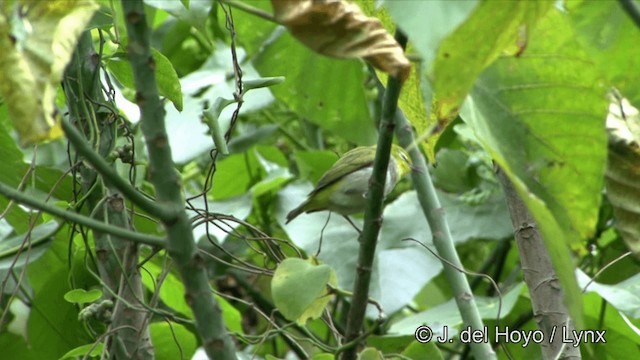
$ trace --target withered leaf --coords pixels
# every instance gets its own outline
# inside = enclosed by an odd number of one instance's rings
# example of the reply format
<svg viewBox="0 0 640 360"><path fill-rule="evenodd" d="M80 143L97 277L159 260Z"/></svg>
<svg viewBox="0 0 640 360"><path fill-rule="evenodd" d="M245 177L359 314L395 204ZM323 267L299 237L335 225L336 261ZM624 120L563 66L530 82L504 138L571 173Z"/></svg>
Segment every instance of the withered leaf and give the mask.
<svg viewBox="0 0 640 360"><path fill-rule="evenodd" d="M391 35L386 30L378 19L367 17L357 5L345 1L335 0L272 0L274 14L277 20L288 29L293 36L308 47L321 54L339 58L362 58L381 70L399 78L404 81L410 75L410 63L404 54L403 50Z"/></svg>

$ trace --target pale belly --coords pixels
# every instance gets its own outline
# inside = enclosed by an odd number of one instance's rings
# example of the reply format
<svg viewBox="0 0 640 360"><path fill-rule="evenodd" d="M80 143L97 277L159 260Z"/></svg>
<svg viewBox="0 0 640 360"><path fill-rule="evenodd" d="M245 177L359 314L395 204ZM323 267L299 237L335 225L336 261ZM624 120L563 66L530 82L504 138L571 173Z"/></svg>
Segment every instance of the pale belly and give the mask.
<svg viewBox="0 0 640 360"><path fill-rule="evenodd" d="M340 187L341 189L332 193L330 200L331 204L329 210L346 215L364 211L366 204L366 191L362 189L367 189L372 172L372 168L366 168L357 171L346 176L344 185ZM384 192L385 197L391 192L397 181L397 174L393 171L388 171Z"/></svg>

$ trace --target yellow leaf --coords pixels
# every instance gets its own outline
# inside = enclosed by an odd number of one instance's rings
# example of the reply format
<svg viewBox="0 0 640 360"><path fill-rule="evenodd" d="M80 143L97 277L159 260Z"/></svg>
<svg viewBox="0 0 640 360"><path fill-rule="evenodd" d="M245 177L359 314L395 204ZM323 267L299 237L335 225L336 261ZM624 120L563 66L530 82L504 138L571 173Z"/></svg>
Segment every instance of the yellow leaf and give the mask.
<svg viewBox="0 0 640 360"><path fill-rule="evenodd" d="M310 0L272 0L275 18L288 29L294 37L308 47L317 52L324 55L341 58L362 58L370 63L375 67L394 76L398 77L404 81L409 75L411 66L402 49L392 36L385 29L378 19L366 16L357 5L345 1L333 0L318 1Z"/></svg>
<svg viewBox="0 0 640 360"><path fill-rule="evenodd" d="M0 71L0 95L5 99L12 122L20 137L21 144L26 145L52 139L63 135L58 122L54 103L57 89L62 77L64 70L72 55L79 36L91 18L98 5L90 0L66 0L48 1L26 0L12 4L16 9L6 6L0 9Z"/></svg>

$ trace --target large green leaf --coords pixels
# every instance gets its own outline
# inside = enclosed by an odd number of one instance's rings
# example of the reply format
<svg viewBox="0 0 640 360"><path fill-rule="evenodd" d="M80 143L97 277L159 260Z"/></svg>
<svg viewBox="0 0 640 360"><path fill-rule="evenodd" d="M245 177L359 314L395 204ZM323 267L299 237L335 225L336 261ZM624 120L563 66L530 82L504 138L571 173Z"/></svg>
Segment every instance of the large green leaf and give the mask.
<svg viewBox="0 0 640 360"><path fill-rule="evenodd" d="M0 270L4 270L18 268L34 261L44 254L51 244L50 239L60 228L59 223L52 221L35 227L28 233L17 235L7 239L0 240Z"/></svg>
<svg viewBox="0 0 640 360"><path fill-rule="evenodd" d="M197 337L183 325L174 323L164 322L159 322L150 324L151 339L154 346L156 360L167 360L185 358L192 358L197 348Z"/></svg>
<svg viewBox="0 0 640 360"><path fill-rule="evenodd" d="M481 76L462 112L462 117L473 129L485 149L504 170L538 223L566 297L566 303L579 327L581 323L581 297L575 281L568 245L579 248L583 239L592 236L597 221L606 157L606 134L604 124L607 107L604 87L600 85L598 74L587 56L576 42L567 20L557 11L551 11L530 34L529 46L521 57L505 57L500 59Z"/></svg>
<svg viewBox="0 0 640 360"><path fill-rule="evenodd" d="M417 328L425 324L430 327L434 334L442 336L446 331L449 339L453 338L457 333L457 329L463 322L458 308L455 299L450 299L449 301L422 312L408 316L393 324L389 330L389 334L414 334ZM519 283L507 292L503 294L501 298L497 297L484 297L476 296L476 301L479 313L483 319L501 319L508 315L514 307L518 298L524 287L524 283Z"/></svg>
<svg viewBox="0 0 640 360"><path fill-rule="evenodd" d="M323 264L315 264L313 260L305 260L297 258L288 258L281 262L275 271L271 285L271 289L274 303L285 318L296 321L303 326L309 318L314 319L319 317L332 297L328 293L327 285L337 286L336 272L330 266Z"/></svg>
<svg viewBox="0 0 640 360"><path fill-rule="evenodd" d="M504 51L510 48L512 53L521 51L526 45L526 35L528 28L554 4L550 1L484 1L478 5L467 19L454 31L441 42L433 66L431 77L436 99L434 111L436 118L441 126L445 126L456 117L460 107L481 72L495 60Z"/></svg>
<svg viewBox="0 0 640 360"><path fill-rule="evenodd" d="M36 293L32 305L32 310L28 322L28 332L29 342L35 355L41 358L58 358L70 350L91 341L78 319L78 310L75 305L64 300L65 293L70 290L68 284L68 274L67 269L58 269L55 273L49 274L47 283Z"/></svg>
<svg viewBox="0 0 640 360"><path fill-rule="evenodd" d="M284 76L287 80L282 84L271 89L275 96L300 115L308 119L322 128L355 143L363 145L374 143L376 131L368 111L363 85L365 82L366 68L361 61L332 59L315 53L300 44L287 33L276 30L271 41L267 42L261 53L254 60L254 64L262 76Z"/></svg>
<svg viewBox="0 0 640 360"><path fill-rule="evenodd" d="M569 0L567 4L569 16L576 32L577 37L585 47L589 54L589 58L605 75L612 85L616 87L636 108L640 108L640 88L638 84L640 77L640 57L634 51L640 43L640 30L623 10L619 2L613 1L597 1Z"/></svg>
<svg viewBox="0 0 640 360"><path fill-rule="evenodd" d="M182 111L183 107L183 101L181 85L176 72L171 63L163 54L152 47L152 55L154 59L159 94L168 98L174 105L178 111ZM114 75L122 85L133 90L134 88L133 74L130 62L123 58L113 57L107 61L107 67Z"/></svg>

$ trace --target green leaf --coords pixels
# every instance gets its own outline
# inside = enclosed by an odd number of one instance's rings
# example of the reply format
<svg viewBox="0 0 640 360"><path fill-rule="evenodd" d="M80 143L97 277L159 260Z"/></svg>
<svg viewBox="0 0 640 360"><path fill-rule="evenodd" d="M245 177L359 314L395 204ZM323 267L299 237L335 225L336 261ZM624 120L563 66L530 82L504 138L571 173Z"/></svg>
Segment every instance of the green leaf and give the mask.
<svg viewBox="0 0 640 360"><path fill-rule="evenodd" d="M428 325L433 331L434 336L442 336L444 327L446 327L450 339L457 334L457 327L462 324L462 319L458 308L454 298L447 302L422 312L408 316L393 324L389 330L389 334L400 334L405 335L414 334L416 330L419 326ZM518 298L524 287L524 283L519 283L507 292L502 294L502 299L495 297L489 297L475 296L476 304L481 317L484 319L496 319L500 309L500 320L508 315L515 305Z"/></svg>
<svg viewBox="0 0 640 360"><path fill-rule="evenodd" d="M193 314L184 297L185 291L184 286L178 277L169 271L159 290L159 297L166 306L167 306L189 318L193 318ZM149 291L154 292L158 291L156 288L157 280L162 273L162 268L154 262L147 262L144 266L145 271L141 271L143 284Z"/></svg>
<svg viewBox="0 0 640 360"><path fill-rule="evenodd" d="M640 318L640 274L631 277L617 284L611 285L597 283L590 278L581 270L577 270L578 283L581 288L584 288L588 285L585 292L596 292L611 305L619 311L632 318Z"/></svg>
<svg viewBox="0 0 640 360"><path fill-rule="evenodd" d="M462 117L472 128L485 149L504 170L537 221L565 295L565 302L578 328L581 327L581 296L575 282L569 249L569 244L576 249L583 248L582 241L593 235L598 216L606 157L606 135L604 126L607 104L604 88L599 86L599 78L589 59L576 42L567 20L556 10L552 10L531 33L530 42L525 53L517 58L501 58L481 76L462 112Z"/></svg>
<svg viewBox="0 0 640 360"><path fill-rule="evenodd" d="M325 264L317 265L311 262L314 260L307 261L297 258L287 258L278 265L273 277L271 288L274 303L285 318L296 321L299 325L304 325L309 318L318 318L331 299L327 289L327 285L337 285L337 280L335 272L332 268Z"/></svg>
<svg viewBox="0 0 640 360"><path fill-rule="evenodd" d="M171 322L154 322L149 325L151 336L151 340L153 344L155 352L155 359L160 360L189 359L193 357L197 348L198 342L197 336L187 329L184 325Z"/></svg>
<svg viewBox="0 0 640 360"><path fill-rule="evenodd" d="M593 354L591 358L598 359L618 359L625 358L631 353L636 353L640 345L640 333L637 327L634 329L634 324L620 312L616 311L604 302L602 297L595 293L589 293L585 295L585 314L587 329L602 330L606 331L605 337L606 343L596 344L583 344L585 350ZM637 326L637 318L635 322Z"/></svg>
<svg viewBox="0 0 640 360"><path fill-rule="evenodd" d="M242 326L242 315L239 310L232 305L224 298L220 296L215 295L216 300L220 306L224 322L227 329L231 332L238 334L243 335L244 333Z"/></svg>
<svg viewBox="0 0 640 360"><path fill-rule="evenodd" d="M442 353L433 341L426 343L422 343L417 341L413 341L401 354L405 356L412 360L440 360L444 359Z"/></svg>
<svg viewBox="0 0 640 360"><path fill-rule="evenodd" d="M327 58L313 52L300 44L287 33L277 30L273 41L269 42L253 62L262 76L284 76L287 80L283 85L270 88L274 95L302 117L306 118L320 127L357 144L366 145L375 143L375 127L368 110L363 88L365 81L366 69L359 60L342 60Z"/></svg>
<svg viewBox="0 0 640 360"><path fill-rule="evenodd" d="M374 348L370 347L368 347L364 349L358 354L358 360L383 360L384 358L383 354L378 350Z"/></svg>
<svg viewBox="0 0 640 360"><path fill-rule="evenodd" d="M453 2L441 0L429 1L393 1L385 0L383 3L396 24L401 24L402 29L414 45L417 52L421 55L423 68L430 69L435 58L437 50L442 40L451 32L464 22L479 2L475 1L457 1Z"/></svg>
<svg viewBox="0 0 640 360"><path fill-rule="evenodd" d="M159 94L168 98L174 105L177 110L182 112L183 104L182 91L180 81L174 68L170 61L160 52L152 47L151 51L155 62L156 78L158 86ZM132 69L130 63L123 57L113 57L106 62L109 70L123 86L131 89L135 89Z"/></svg>
<svg viewBox="0 0 640 360"><path fill-rule="evenodd" d="M436 97L435 115L442 128L455 118L463 101L474 84L480 73L508 48L516 48L511 53L522 51L526 45L526 36L528 29L534 25L536 20L553 6L553 1L519 1L506 2L496 1L486 1L480 3L466 20L453 32L442 41L438 49L431 76Z"/></svg>
<svg viewBox="0 0 640 360"><path fill-rule="evenodd" d="M589 55L589 61L595 64L606 77L610 84L618 89L636 108L640 108L640 89L638 85L638 69L640 69L640 57L631 55L630 49L634 49L640 42L640 33L637 26L623 10L619 2L611 1L579 1L571 0L566 3L569 16L576 33L577 39L581 41Z"/></svg>
<svg viewBox="0 0 640 360"><path fill-rule="evenodd" d="M3 4L0 14L0 76L0 94L6 101L13 124L18 133L22 144L31 144L60 137L63 134L58 122L54 117L56 113L55 104L56 91L62 79L63 72L73 53L78 38L98 7L93 1L67 1L63 2L45 1L36 1L28 6L28 11L14 9L9 5L22 6L16 3Z"/></svg>
<svg viewBox="0 0 640 360"><path fill-rule="evenodd" d="M281 76L277 77L270 77L260 78L248 80L243 80L243 91L248 91L254 89L269 87L279 84L283 83L285 80L285 78Z"/></svg>
<svg viewBox="0 0 640 360"><path fill-rule="evenodd" d="M75 359L79 357L85 358L92 357L98 357L102 352L104 348L104 343L101 342L97 344L91 343L93 344L88 344L77 347L69 351L61 357L58 360Z"/></svg>
<svg viewBox="0 0 640 360"><path fill-rule="evenodd" d="M205 34L205 25L210 11L214 3L210 1L196 1L190 2L187 7L183 2L160 0L145 0L145 4L165 11L172 15L178 19L186 22Z"/></svg>
<svg viewBox="0 0 640 360"><path fill-rule="evenodd" d="M92 289L88 291L81 289L74 289L69 291L64 295L64 299L69 302L72 303L82 304L89 303L96 301L102 297L103 293L100 289Z"/></svg>
<svg viewBox="0 0 640 360"><path fill-rule="evenodd" d="M49 273L47 281L36 294L31 306L38 311L32 311L29 317L28 326L29 343L35 356L40 359L58 358L64 354L71 348L87 344L92 341L87 334L84 327L78 320L78 310L75 305L65 301L63 297L69 289L68 285L69 274L66 268L61 268L53 273Z"/></svg>
<svg viewBox="0 0 640 360"><path fill-rule="evenodd" d="M28 234L22 234L6 239L0 240L0 270L4 270L16 267L21 267L36 260L48 249L51 244L50 240L55 233L60 229L60 225L56 221L51 221L37 226ZM15 260L16 254L19 254L19 258Z"/></svg>

